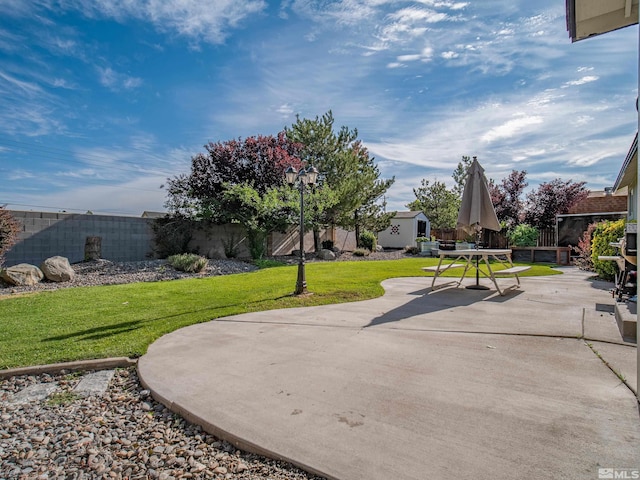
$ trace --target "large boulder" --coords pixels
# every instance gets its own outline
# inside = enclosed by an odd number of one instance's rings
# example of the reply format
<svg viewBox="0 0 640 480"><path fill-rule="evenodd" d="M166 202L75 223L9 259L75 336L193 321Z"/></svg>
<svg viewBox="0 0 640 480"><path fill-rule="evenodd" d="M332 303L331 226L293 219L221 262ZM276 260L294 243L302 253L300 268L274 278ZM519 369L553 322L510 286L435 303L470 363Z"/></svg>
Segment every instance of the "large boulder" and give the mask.
<svg viewBox="0 0 640 480"><path fill-rule="evenodd" d="M40 268L47 280L55 282L65 282L74 281L75 273L66 257L59 256L56 256L45 259Z"/></svg>
<svg viewBox="0 0 640 480"><path fill-rule="evenodd" d="M318 253L317 257L322 260L335 260L336 256L334 252L328 249L323 249L318 252Z"/></svg>
<svg viewBox="0 0 640 480"><path fill-rule="evenodd" d="M43 272L36 266L24 263L9 267L8 267L0 272L0 276L7 284L18 286L30 286L39 283L44 277Z"/></svg>

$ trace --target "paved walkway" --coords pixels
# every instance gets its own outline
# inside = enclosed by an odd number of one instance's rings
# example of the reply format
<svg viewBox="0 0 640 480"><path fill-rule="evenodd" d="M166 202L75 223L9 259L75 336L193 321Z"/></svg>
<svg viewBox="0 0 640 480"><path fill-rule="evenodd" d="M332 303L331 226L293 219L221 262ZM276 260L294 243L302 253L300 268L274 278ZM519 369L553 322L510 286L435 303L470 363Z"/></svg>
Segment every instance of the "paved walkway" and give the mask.
<svg viewBox="0 0 640 480"><path fill-rule="evenodd" d="M496 292L451 288L430 292L430 278L406 278L384 281L385 295L379 299L347 304L246 314L183 328L156 341L138 363L141 380L167 406L241 447L292 461L308 470L341 480L456 478L493 479L529 478L598 479L600 467L640 469L640 422L637 402L631 389L636 389L636 347L621 340L614 318L610 284L589 281L585 273L568 266L563 276L522 278L522 289L509 291L501 298Z"/></svg>

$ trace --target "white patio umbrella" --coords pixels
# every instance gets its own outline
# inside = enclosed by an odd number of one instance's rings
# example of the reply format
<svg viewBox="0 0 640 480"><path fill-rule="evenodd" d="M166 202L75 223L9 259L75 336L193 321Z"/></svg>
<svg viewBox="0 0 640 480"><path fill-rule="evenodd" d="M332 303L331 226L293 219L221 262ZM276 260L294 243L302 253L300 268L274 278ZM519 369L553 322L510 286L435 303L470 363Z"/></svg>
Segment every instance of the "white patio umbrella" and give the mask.
<svg viewBox="0 0 640 480"><path fill-rule="evenodd" d="M473 161L468 170L457 222L457 227L462 229L470 234L475 233L477 236L476 248L478 248L481 229L487 229L497 231L501 229L494 207L492 203L486 178L484 174L484 171L474 155ZM478 258L476 255L476 285L466 288L484 289L485 287L479 285Z"/></svg>

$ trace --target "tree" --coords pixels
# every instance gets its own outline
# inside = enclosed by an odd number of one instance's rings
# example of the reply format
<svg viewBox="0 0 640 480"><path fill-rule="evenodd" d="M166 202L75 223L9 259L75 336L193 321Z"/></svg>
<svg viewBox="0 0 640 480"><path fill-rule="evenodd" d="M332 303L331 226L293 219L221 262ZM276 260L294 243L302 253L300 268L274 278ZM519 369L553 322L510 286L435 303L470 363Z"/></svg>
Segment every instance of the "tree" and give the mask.
<svg viewBox="0 0 640 480"><path fill-rule="evenodd" d="M266 240L269 233L275 231L285 231L292 223L297 198L294 192L284 186L269 189L262 194L252 186L247 183L227 185L222 195L221 205L226 214L225 221L238 221L245 227L251 256L255 259L261 259L266 252Z"/></svg>
<svg viewBox="0 0 640 480"><path fill-rule="evenodd" d="M386 224L381 230L390 224L393 213L384 214L381 206L376 203L394 182L394 178L383 180L373 158L369 156L368 150L357 140L358 134L356 129L351 130L344 125L334 133L334 120L331 110L320 117L316 116L314 120L297 117L295 123L289 128L285 126L285 133L291 141L302 144L301 157L303 161L316 167L320 171L319 186L324 189L330 189L333 193L334 204L330 206L319 216L315 231L322 225L336 225L348 229L355 229L358 235L360 227L371 228L374 224L376 229ZM315 235L317 249L319 236Z"/></svg>
<svg viewBox="0 0 640 480"><path fill-rule="evenodd" d="M455 192L448 190L444 183L437 181L430 185L429 180L423 179L419 188L413 190L416 199L406 206L413 211L423 211L428 218L433 229L452 228L456 228L458 213L460 206L460 198Z"/></svg>
<svg viewBox="0 0 640 480"><path fill-rule="evenodd" d="M12 246L16 243L18 234L21 229L20 223L13 217L9 211L5 209L5 206L0 206L0 268L4 262L4 256Z"/></svg>
<svg viewBox="0 0 640 480"><path fill-rule="evenodd" d="M586 182L561 181L559 178L552 181L540 184L537 190L530 192L527 196L527 203L524 218L525 222L540 229L549 228L555 226L557 215L567 213L572 206L585 199L588 195L589 191L585 188Z"/></svg>
<svg viewBox="0 0 640 480"><path fill-rule="evenodd" d="M461 160L458 164L452 175L454 180L455 184L453 188L453 192L461 198L465 187L468 169L470 168L472 162L471 157L463 155Z"/></svg>
<svg viewBox="0 0 640 480"><path fill-rule="evenodd" d="M501 185L497 185L492 179L489 183L489 187L491 198L498 220L505 225L509 231L522 222L523 204L521 197L522 193L528 184L525 180L527 172L513 170L507 178L503 179Z"/></svg>
<svg viewBox="0 0 640 480"><path fill-rule="evenodd" d="M297 169L303 166L299 158L301 146L289 140L283 131L276 136L259 136L205 145L206 154L199 153L192 158L191 173L168 180L169 199L165 205L173 211L182 211L186 214L195 214L201 217L216 220L220 215L224 216L226 212L219 210L219 200L229 185L246 184L251 185L258 193L263 194L270 189L284 184L284 170L290 165Z"/></svg>
<svg viewBox="0 0 640 480"><path fill-rule="evenodd" d="M287 138L286 133L282 132L275 136L261 136L208 144L206 154L200 153L192 157L191 174L177 176L167 181L168 199L166 205L174 216L181 216L220 223L239 221L245 226L252 253L265 252L259 246L270 232L290 225L293 214L295 194L284 188L284 170L290 165L297 169L303 166L299 158L301 146Z"/></svg>

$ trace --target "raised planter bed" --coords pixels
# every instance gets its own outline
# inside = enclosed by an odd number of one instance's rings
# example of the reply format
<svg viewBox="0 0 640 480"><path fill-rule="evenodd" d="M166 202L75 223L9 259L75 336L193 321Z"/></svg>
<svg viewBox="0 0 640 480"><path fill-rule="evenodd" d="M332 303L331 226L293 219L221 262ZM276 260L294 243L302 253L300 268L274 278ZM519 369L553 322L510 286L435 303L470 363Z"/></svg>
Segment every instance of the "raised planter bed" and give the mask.
<svg viewBox="0 0 640 480"><path fill-rule="evenodd" d="M570 265L571 247L555 247L510 247L512 251L512 257L514 261L518 261L536 263L534 262L554 263L561 265Z"/></svg>

